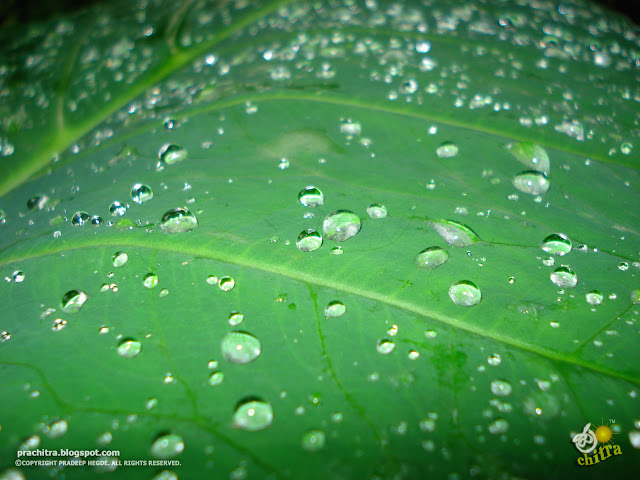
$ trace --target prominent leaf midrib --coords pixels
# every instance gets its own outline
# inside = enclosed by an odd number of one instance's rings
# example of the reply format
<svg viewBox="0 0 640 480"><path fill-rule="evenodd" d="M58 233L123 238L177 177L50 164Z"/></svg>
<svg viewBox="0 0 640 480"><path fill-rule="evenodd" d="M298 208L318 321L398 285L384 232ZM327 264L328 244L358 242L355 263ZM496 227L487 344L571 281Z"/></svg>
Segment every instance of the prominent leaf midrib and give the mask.
<svg viewBox="0 0 640 480"><path fill-rule="evenodd" d="M343 283L327 280L299 271L292 271L263 262L258 258L248 258L229 255L219 249L213 249L204 242L197 245L180 244L180 249L161 241L160 237L144 233L144 237L128 236L124 238L120 237L108 237L94 238L89 246L85 241L80 242L75 239L68 240L64 243L58 244L44 252L23 256L19 260L26 260L56 253L115 246L122 247L143 248L173 253L185 254L273 274L312 285L332 289L382 303L438 322L444 325L473 334L485 339L491 340L522 351L542 357L550 361L574 366L619 380L623 380L640 386L640 376L620 372L569 356L504 335L499 332L486 330L460 321L455 318L416 305L412 303L385 295L356 288Z"/></svg>

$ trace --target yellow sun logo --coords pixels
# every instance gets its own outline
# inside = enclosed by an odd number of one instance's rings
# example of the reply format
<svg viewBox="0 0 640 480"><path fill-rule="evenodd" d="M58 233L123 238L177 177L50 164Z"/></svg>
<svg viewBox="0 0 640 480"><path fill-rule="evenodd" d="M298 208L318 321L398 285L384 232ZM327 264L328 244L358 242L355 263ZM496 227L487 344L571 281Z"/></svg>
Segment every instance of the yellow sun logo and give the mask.
<svg viewBox="0 0 640 480"><path fill-rule="evenodd" d="M599 426L595 429L595 434L597 441L601 444L605 444L611 441L614 434L611 427L615 427L615 423L604 424L604 422Z"/></svg>

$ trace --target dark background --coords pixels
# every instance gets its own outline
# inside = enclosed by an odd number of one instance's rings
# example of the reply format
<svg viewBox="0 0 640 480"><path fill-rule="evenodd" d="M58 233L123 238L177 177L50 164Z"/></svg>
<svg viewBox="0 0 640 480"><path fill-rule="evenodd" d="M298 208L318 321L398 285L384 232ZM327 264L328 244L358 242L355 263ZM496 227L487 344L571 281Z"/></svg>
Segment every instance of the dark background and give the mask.
<svg viewBox="0 0 640 480"><path fill-rule="evenodd" d="M95 3L104 2L108 0L0 0L0 27L27 22L33 20L42 20L47 19L59 13L73 11L81 9ZM629 18L637 25L640 21L640 2L637 0L593 0L598 3Z"/></svg>

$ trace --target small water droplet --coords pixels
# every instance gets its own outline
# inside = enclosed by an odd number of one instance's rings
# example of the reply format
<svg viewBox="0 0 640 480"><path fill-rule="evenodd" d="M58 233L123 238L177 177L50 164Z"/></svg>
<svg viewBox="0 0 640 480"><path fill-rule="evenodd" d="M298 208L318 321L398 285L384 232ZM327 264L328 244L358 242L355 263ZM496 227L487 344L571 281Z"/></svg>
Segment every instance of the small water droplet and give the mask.
<svg viewBox="0 0 640 480"><path fill-rule="evenodd" d="M323 230L325 238L338 242L343 242L355 236L360 231L361 225L360 218L353 212L346 210L338 210L328 215L323 222Z"/></svg>
<svg viewBox="0 0 640 480"><path fill-rule="evenodd" d="M278 168L282 170L286 169L290 167L290 163L286 158L282 158L279 163L278 166Z"/></svg>
<svg viewBox="0 0 640 480"><path fill-rule="evenodd" d="M161 228L163 232L172 234L175 233L181 233L190 231L198 227L198 222L194 214L193 214L187 209L183 207L175 208L168 211L163 215L161 222Z"/></svg>
<svg viewBox="0 0 640 480"><path fill-rule="evenodd" d="M90 222L93 226L99 226L103 224L103 218L97 215L95 215L91 217Z"/></svg>
<svg viewBox="0 0 640 480"><path fill-rule="evenodd" d="M111 216L121 216L125 214L127 209L127 206L118 201L115 201L110 205L109 210Z"/></svg>
<svg viewBox="0 0 640 480"><path fill-rule="evenodd" d="M345 122L340 125L340 131L342 134L352 136L361 134L361 124L357 122L353 122L349 120L349 121Z"/></svg>
<svg viewBox="0 0 640 480"><path fill-rule="evenodd" d="M188 155L187 150L177 145L171 144L167 144L160 149L158 154L161 164L166 165L172 165L176 163L180 162L187 158Z"/></svg>
<svg viewBox="0 0 640 480"><path fill-rule="evenodd" d="M624 154L627 155L631 154L633 150L633 146L632 144L628 142L623 142L620 147L620 151Z"/></svg>
<svg viewBox="0 0 640 480"><path fill-rule="evenodd" d="M491 383L491 390L494 395L499 396L509 396L512 391L512 387L507 381L501 380L493 380Z"/></svg>
<svg viewBox="0 0 640 480"><path fill-rule="evenodd" d="M126 338L119 342L117 349L117 352L121 357L126 358L134 358L138 356L141 350L142 346L140 342L134 339L130 338Z"/></svg>
<svg viewBox="0 0 640 480"><path fill-rule="evenodd" d="M509 424L507 420L501 419L497 419L489 424L488 429L490 433L495 435L505 433L509 430Z"/></svg>
<svg viewBox="0 0 640 480"><path fill-rule="evenodd" d="M441 158L451 158L457 155L459 151L459 147L451 142L445 142L439 146L436 150L436 154Z"/></svg>
<svg viewBox="0 0 640 480"><path fill-rule="evenodd" d="M219 278L218 285L219 289L225 292L227 292L231 290L235 287L235 281L232 277L226 276Z"/></svg>
<svg viewBox="0 0 640 480"><path fill-rule="evenodd" d="M567 254L571 251L572 247L572 243L568 237L561 233L555 233L546 237L541 244L541 248L546 252L559 256L563 256Z"/></svg>
<svg viewBox="0 0 640 480"><path fill-rule="evenodd" d="M273 407L268 403L259 399L250 398L240 402L236 407L232 421L233 427L248 431L256 431L265 429L272 424L274 418Z"/></svg>
<svg viewBox="0 0 640 480"><path fill-rule="evenodd" d="M501 355L495 353L487 357L487 363L492 366L497 366L501 364Z"/></svg>
<svg viewBox="0 0 640 480"><path fill-rule="evenodd" d="M544 174L540 172L531 170L533 171L526 171L519 174L514 177L512 183L519 191L533 195L541 195L547 192L550 187L550 182Z"/></svg>
<svg viewBox="0 0 640 480"><path fill-rule="evenodd" d="M385 206L377 203L371 205L367 208L367 212L372 219L384 218L387 217L388 212Z"/></svg>
<svg viewBox="0 0 640 480"><path fill-rule="evenodd" d="M158 283L158 277L157 275L152 273L147 273L149 274L146 274L143 280L143 286L149 289L152 289L156 287Z"/></svg>
<svg viewBox="0 0 640 480"><path fill-rule="evenodd" d="M482 241L472 229L461 223L449 220L437 220L429 222L432 227L449 245L459 247L471 245Z"/></svg>
<svg viewBox="0 0 640 480"><path fill-rule="evenodd" d="M453 302L461 306L468 307L476 305L481 302L481 292L477 285L470 281L466 280L462 280L453 284L450 288L448 293Z"/></svg>
<svg viewBox="0 0 640 480"><path fill-rule="evenodd" d="M414 350L410 350L408 354L409 361L410 360L414 360L418 359L420 355L419 352L418 352Z"/></svg>
<svg viewBox="0 0 640 480"><path fill-rule="evenodd" d="M624 271L628 270L629 268L629 264L626 262L621 262L618 266L619 270Z"/></svg>
<svg viewBox="0 0 640 480"><path fill-rule="evenodd" d="M221 351L224 358L230 362L240 364L246 364L256 360L261 353L261 342L255 337L247 333L239 332L230 332L225 335L221 343Z"/></svg>
<svg viewBox="0 0 640 480"><path fill-rule="evenodd" d="M128 255L124 252L117 252L113 255L112 259L113 261L113 266L117 268L123 267L127 262L128 260Z"/></svg>
<svg viewBox="0 0 640 480"><path fill-rule="evenodd" d="M316 230L312 229L308 229L300 233L296 242L297 248L303 252L309 252L314 251L321 247L323 243L322 237Z"/></svg>
<svg viewBox="0 0 640 480"><path fill-rule="evenodd" d="M45 208L49 200L49 197L45 195L36 195L32 197L27 201L27 209L34 211L39 211Z"/></svg>
<svg viewBox="0 0 640 480"><path fill-rule="evenodd" d="M213 372L209 377L208 383L212 386L217 386L221 384L223 382L224 378L224 373L222 372Z"/></svg>
<svg viewBox="0 0 640 480"><path fill-rule="evenodd" d="M330 252L331 255L342 255L344 252L343 248L340 246L336 246L331 249Z"/></svg>
<svg viewBox="0 0 640 480"><path fill-rule="evenodd" d="M305 450L310 451L316 451L320 450L324 447L326 440L325 433L321 430L310 430L305 433L302 437L302 446Z"/></svg>
<svg viewBox="0 0 640 480"><path fill-rule="evenodd" d="M532 170L540 172L547 176L550 174L550 162L546 150L542 147L531 142L519 142L508 144L506 147L509 152L522 164Z"/></svg>
<svg viewBox="0 0 640 480"><path fill-rule="evenodd" d="M390 340L386 339L382 339L377 342L376 348L379 354L388 355L394 351L396 346L394 342Z"/></svg>
<svg viewBox="0 0 640 480"><path fill-rule="evenodd" d="M149 186L143 184L137 183L132 188L131 193L130 191L131 198L136 204L141 204L150 200L153 198L153 192Z"/></svg>
<svg viewBox="0 0 640 480"><path fill-rule="evenodd" d="M217 285L218 283L218 277L214 275L211 275L207 277L206 282L210 285Z"/></svg>
<svg viewBox="0 0 640 480"><path fill-rule="evenodd" d="M163 298L169 295L170 291L169 290L165 288L165 289L160 290L159 295L160 298Z"/></svg>
<svg viewBox="0 0 640 480"><path fill-rule="evenodd" d="M76 227L79 226L83 226L90 221L90 216L88 213L79 211L74 214L71 220L71 224Z"/></svg>
<svg viewBox="0 0 640 480"><path fill-rule="evenodd" d="M178 476L175 472L167 470L163 470L152 477L152 480L178 480Z"/></svg>
<svg viewBox="0 0 640 480"><path fill-rule="evenodd" d="M24 272L19 270L13 271L12 278L15 283L22 283L24 280L26 276Z"/></svg>
<svg viewBox="0 0 640 480"><path fill-rule="evenodd" d="M630 431L628 435L629 439L629 441L634 448L639 449L640 449L640 431L637 431L633 430L635 431Z"/></svg>
<svg viewBox="0 0 640 480"><path fill-rule="evenodd" d="M316 207L324 204L324 196L322 192L317 188L313 186L308 186L298 193L298 198L299 202L304 206L309 207Z"/></svg>
<svg viewBox="0 0 640 480"><path fill-rule="evenodd" d="M636 290L632 290L630 297L633 304L640 304L640 289L634 289ZM615 295L612 297L615 298Z"/></svg>
<svg viewBox="0 0 640 480"><path fill-rule="evenodd" d="M414 259L415 264L420 268L428 270L432 270L446 263L450 257L448 252L439 247L429 247L420 252Z"/></svg>
<svg viewBox="0 0 640 480"><path fill-rule="evenodd" d="M64 312L70 314L77 314L81 309L85 303L87 301L88 297L86 293L80 290L69 290L63 297L61 303L61 307Z"/></svg>
<svg viewBox="0 0 640 480"><path fill-rule="evenodd" d="M550 276L552 282L556 285L562 288L571 288L575 287L578 283L578 278L575 272L569 267L564 264L553 271Z"/></svg>
<svg viewBox="0 0 640 480"><path fill-rule="evenodd" d="M236 311L232 311L234 312L231 312L228 319L228 323L232 326L236 326L240 325L243 321L244 319L244 315Z"/></svg>
<svg viewBox="0 0 640 480"><path fill-rule="evenodd" d="M68 428L68 424L66 420L54 420L47 425L42 429L43 433L50 438L54 439L63 436L67 432Z"/></svg>
<svg viewBox="0 0 640 480"><path fill-rule="evenodd" d="M185 446L183 439L180 435L170 433L166 433L158 436L152 443L150 451L151 455L156 458L166 459L173 458L183 452Z"/></svg>
<svg viewBox="0 0 640 480"><path fill-rule="evenodd" d="M345 314L346 310L345 306L342 302L338 301L331 301L325 309L325 315L327 318L334 317L339 317Z"/></svg>
<svg viewBox="0 0 640 480"><path fill-rule="evenodd" d="M601 304L604 298L603 294L596 290L595 290L586 294L586 301L591 305L596 306Z"/></svg>

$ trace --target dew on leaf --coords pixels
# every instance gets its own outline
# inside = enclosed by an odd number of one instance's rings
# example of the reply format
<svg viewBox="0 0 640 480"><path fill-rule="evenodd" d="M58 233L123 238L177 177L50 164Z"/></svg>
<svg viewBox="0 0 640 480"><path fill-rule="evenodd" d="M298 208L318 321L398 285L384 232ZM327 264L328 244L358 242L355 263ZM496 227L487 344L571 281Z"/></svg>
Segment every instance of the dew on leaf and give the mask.
<svg viewBox="0 0 640 480"><path fill-rule="evenodd" d="M238 364L246 364L252 362L261 354L262 348L260 341L255 337L247 333L238 331L227 333L223 338L221 344L221 350L222 354L227 361Z"/></svg>
<svg viewBox="0 0 640 480"><path fill-rule="evenodd" d="M119 342L117 349L117 353L124 358L134 358L138 356L141 351L142 345L140 342L132 338L125 338Z"/></svg>
<svg viewBox="0 0 640 480"><path fill-rule="evenodd" d="M73 226L83 226L90 221L90 216L87 212L77 211L73 216L71 220L72 227Z"/></svg>
<svg viewBox="0 0 640 480"><path fill-rule="evenodd" d="M489 424L488 429L490 433L495 435L505 433L509 430L509 424L507 420L503 419L496 419Z"/></svg>
<svg viewBox="0 0 640 480"><path fill-rule="evenodd" d="M640 289L634 289L636 290L632 290L630 297L633 304L640 304Z"/></svg>
<svg viewBox="0 0 640 480"><path fill-rule="evenodd" d="M83 291L79 290L69 290L63 297L61 303L61 307L64 312L70 314L77 314L81 309L87 300L88 298L87 294Z"/></svg>
<svg viewBox="0 0 640 480"><path fill-rule="evenodd" d="M311 452L320 450L324 447L326 440L325 433L321 430L311 430L304 433L302 437L302 447L306 450Z"/></svg>
<svg viewBox="0 0 640 480"><path fill-rule="evenodd" d="M279 163L278 166L278 168L282 170L286 169L290 167L290 163L286 158L282 158Z"/></svg>
<svg viewBox="0 0 640 480"><path fill-rule="evenodd" d="M148 186L143 184L137 183L132 188L130 195L132 200L137 204L141 204L150 200L153 198L153 193L152 189Z"/></svg>
<svg viewBox="0 0 640 480"><path fill-rule="evenodd" d="M228 319L228 323L232 326L237 326L241 324L244 320L244 315L236 311L232 311L234 312L231 312Z"/></svg>
<svg viewBox="0 0 640 480"><path fill-rule="evenodd" d="M633 430L628 433L629 441L634 448L636 449L640 449L640 431L634 430Z"/></svg>
<svg viewBox="0 0 640 480"><path fill-rule="evenodd" d="M442 265L448 261L450 257L449 253L445 250L439 247L428 247L420 252L414 259L414 261L417 267L428 270L432 270Z"/></svg>
<svg viewBox="0 0 640 480"><path fill-rule="evenodd" d="M163 298L169 295L170 291L169 290L165 288L166 289L161 289L159 293L159 297L162 298Z"/></svg>
<svg viewBox="0 0 640 480"><path fill-rule="evenodd" d="M548 177L550 173L550 162L546 150L542 147L531 142L517 142L506 145L506 148L519 162L531 170L540 172Z"/></svg>
<svg viewBox="0 0 640 480"><path fill-rule="evenodd" d="M494 395L499 396L509 396L512 391L512 387L507 381L501 380L493 380L491 383L491 390Z"/></svg>
<svg viewBox="0 0 640 480"><path fill-rule="evenodd" d="M533 195L541 195L547 192L550 187L550 182L544 174L540 172L531 170L523 172L515 176L512 181L513 184L519 191Z"/></svg>
<svg viewBox="0 0 640 480"><path fill-rule="evenodd" d="M147 273L149 274L146 274L143 280L143 285L145 288L152 289L156 287L158 283L158 277L156 274L152 273Z"/></svg>
<svg viewBox="0 0 640 480"><path fill-rule="evenodd" d="M91 225L95 226L99 226L103 224L103 218L97 215L93 215L90 220Z"/></svg>
<svg viewBox="0 0 640 480"><path fill-rule="evenodd" d="M604 298L603 294L597 290L593 290L593 291L587 293L586 296L586 301L591 305L596 306L601 304Z"/></svg>
<svg viewBox="0 0 640 480"><path fill-rule="evenodd" d="M118 268L122 267L127 263L128 259L128 255L124 252L119 251L115 253L112 258L113 264L114 267Z"/></svg>
<svg viewBox="0 0 640 480"><path fill-rule="evenodd" d="M628 270L629 266L630 265L626 262L621 262L620 264L619 262L618 268L619 270L624 271Z"/></svg>
<svg viewBox="0 0 640 480"><path fill-rule="evenodd" d="M190 231L198 227L198 222L194 214L193 214L187 209L183 207L175 208L168 211L163 215L161 222L161 228L163 232L171 234L176 233L181 233Z"/></svg>
<svg viewBox="0 0 640 480"><path fill-rule="evenodd" d="M308 229L301 232L298 237L296 242L296 246L300 251L305 252L309 252L314 251L321 247L323 242L322 236L316 230L312 229Z"/></svg>
<svg viewBox="0 0 640 480"><path fill-rule="evenodd" d="M343 248L340 246L336 246L331 249L330 252L331 255L342 255L344 252Z"/></svg>
<svg viewBox="0 0 640 480"><path fill-rule="evenodd" d="M212 372L209 377L208 383L212 386L216 386L221 385L224 379L224 373L222 372Z"/></svg>
<svg viewBox="0 0 640 480"><path fill-rule="evenodd" d="M163 470L152 477L152 480L178 480L178 476L175 472L167 470Z"/></svg>
<svg viewBox="0 0 640 480"><path fill-rule="evenodd" d="M206 282L210 285L217 285L219 280L217 276L213 275L209 275L206 280Z"/></svg>
<svg viewBox="0 0 640 480"><path fill-rule="evenodd" d="M218 285L219 289L225 292L227 292L231 290L235 287L235 281L232 277L226 276L219 278Z"/></svg>
<svg viewBox="0 0 640 480"><path fill-rule="evenodd" d="M501 356L495 353L487 357L487 363L492 366L497 366L501 364Z"/></svg>
<svg viewBox="0 0 640 480"><path fill-rule="evenodd" d="M26 276L24 272L19 270L17 270L13 272L12 276L12 280L16 283L22 283L24 280Z"/></svg>
<svg viewBox="0 0 640 480"><path fill-rule="evenodd" d="M111 216L121 216L125 214L127 209L127 206L118 201L114 201L110 206L109 208L109 212Z"/></svg>
<svg viewBox="0 0 640 480"><path fill-rule="evenodd" d="M376 203L371 205L367 208L367 212L372 219L384 218L387 217L388 212L385 206L381 204Z"/></svg>
<svg viewBox="0 0 640 480"><path fill-rule="evenodd" d="M265 429L272 424L274 418L273 407L268 403L259 399L249 399L249 400L239 402L233 415L232 424L234 428L238 428L247 431L257 431Z"/></svg>
<svg viewBox="0 0 640 480"><path fill-rule="evenodd" d="M308 186L299 192L298 197L299 202L304 206L309 207L316 207L324 204L324 196L322 192L317 188L313 186Z"/></svg>
<svg viewBox="0 0 640 480"><path fill-rule="evenodd" d="M52 439L61 437L67 432L68 428L68 424L66 420L62 419L63 420L55 420L44 426L42 430L45 435Z"/></svg>
<svg viewBox="0 0 640 480"><path fill-rule="evenodd" d="M633 150L633 146L632 144L628 142L623 142L620 147L620 151L624 154L627 155L631 154Z"/></svg>
<svg viewBox="0 0 640 480"><path fill-rule="evenodd" d="M394 351L396 346L394 342L390 340L386 339L382 339L377 342L376 348L379 354L388 355Z"/></svg>
<svg viewBox="0 0 640 480"><path fill-rule="evenodd" d="M343 242L355 236L360 231L361 225L360 218L353 212L346 210L338 210L328 215L323 222L323 231L325 238L338 242Z"/></svg>
<svg viewBox="0 0 640 480"><path fill-rule="evenodd" d="M180 162L186 159L188 155L187 150L177 145L172 144L168 144L161 147L158 154L161 164L166 165L172 165L176 163Z"/></svg>
<svg viewBox="0 0 640 480"><path fill-rule="evenodd" d="M158 436L152 443L150 451L151 455L156 458L165 459L173 458L183 452L185 445L182 437L179 435L171 433L166 433Z"/></svg>
<svg viewBox="0 0 640 480"><path fill-rule="evenodd" d="M352 136L361 134L361 124L357 122L348 121L340 124L340 133L347 135Z"/></svg>
<svg viewBox="0 0 640 480"><path fill-rule="evenodd" d="M27 201L27 209L34 211L38 211L44 209L49 201L49 197L45 195L35 195Z"/></svg>
<svg viewBox="0 0 640 480"><path fill-rule="evenodd" d="M475 283L467 280L463 280L453 284L450 288L448 293L453 302L461 306L468 307L477 305L481 300L481 292Z"/></svg>
<svg viewBox="0 0 640 480"><path fill-rule="evenodd" d="M339 317L345 314L346 310L345 306L342 302L338 301L331 301L325 309L325 316L328 318L335 317Z"/></svg>
<svg viewBox="0 0 640 480"><path fill-rule="evenodd" d="M554 270L550 275L551 281L556 285L562 288L571 288L575 287L578 283L578 278L575 272L569 267L565 265L562 265Z"/></svg>
<svg viewBox="0 0 640 480"><path fill-rule="evenodd" d="M459 247L471 245L482 241L472 229L461 223L450 220L436 220L429 223L432 227L449 245Z"/></svg>
<svg viewBox="0 0 640 480"><path fill-rule="evenodd" d="M559 256L563 256L567 254L571 251L572 247L572 243L568 237L561 233L554 233L546 237L541 244L541 248L546 252Z"/></svg>
<svg viewBox="0 0 640 480"><path fill-rule="evenodd" d="M454 157L458 154L459 150L458 146L451 142L445 142L436 149L436 153L439 158L450 158Z"/></svg>

